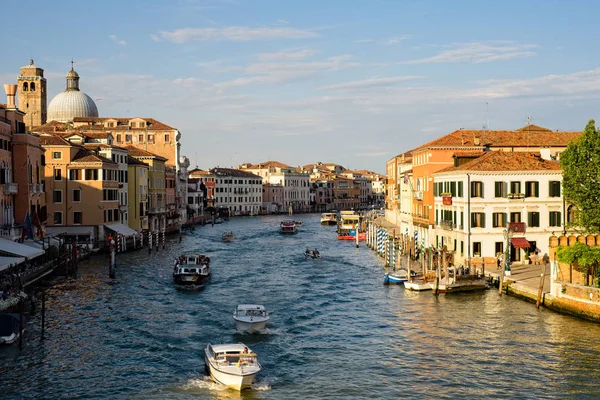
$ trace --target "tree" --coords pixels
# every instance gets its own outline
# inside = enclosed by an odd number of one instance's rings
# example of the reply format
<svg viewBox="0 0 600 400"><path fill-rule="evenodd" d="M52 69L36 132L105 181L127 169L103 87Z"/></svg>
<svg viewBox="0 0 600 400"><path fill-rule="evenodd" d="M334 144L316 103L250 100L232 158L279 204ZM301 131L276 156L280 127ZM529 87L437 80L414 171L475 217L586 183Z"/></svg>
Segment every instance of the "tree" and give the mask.
<svg viewBox="0 0 600 400"><path fill-rule="evenodd" d="M559 246L556 253L558 260L571 265L575 264L576 269L586 274L586 285L590 285L589 278L590 275L595 278L599 278L600 270L598 267L600 264L600 247L591 247L577 241L573 246Z"/></svg>
<svg viewBox="0 0 600 400"><path fill-rule="evenodd" d="M587 125L581 137L571 142L565 151L561 154L560 161L563 172L563 195L566 201L577 206L576 221L569 224L580 228L589 233L595 234L600 232L600 131L596 129L594 120L590 120Z"/></svg>

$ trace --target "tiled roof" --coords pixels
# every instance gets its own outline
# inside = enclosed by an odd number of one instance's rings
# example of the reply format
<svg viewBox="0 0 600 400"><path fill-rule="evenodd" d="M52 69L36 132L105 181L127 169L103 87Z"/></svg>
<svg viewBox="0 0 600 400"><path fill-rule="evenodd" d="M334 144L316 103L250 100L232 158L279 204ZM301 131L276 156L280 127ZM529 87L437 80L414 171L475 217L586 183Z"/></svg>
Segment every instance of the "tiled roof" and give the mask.
<svg viewBox="0 0 600 400"><path fill-rule="evenodd" d="M31 129L33 132L44 133L48 133L63 132L67 131L67 124L58 122L56 121L51 121L47 123L40 126L34 127Z"/></svg>
<svg viewBox="0 0 600 400"><path fill-rule="evenodd" d="M147 164L141 161L140 161L133 157L129 155L127 157L127 164L130 165L138 165L147 166Z"/></svg>
<svg viewBox="0 0 600 400"><path fill-rule="evenodd" d="M111 131L112 130L150 130L148 131L157 130L173 130L176 129L152 118L148 118L134 117L130 118L92 117L75 117L72 122L79 123L100 124L98 125L90 125L89 128ZM145 121L147 126L142 128L133 127L129 127L128 122L135 119L141 119ZM113 127L105 127L103 123L107 121L115 121L124 125Z"/></svg>
<svg viewBox="0 0 600 400"><path fill-rule="evenodd" d="M108 148L112 148L113 146L107 144L101 143L84 143L83 145L86 149L90 149L103 148L103 149Z"/></svg>
<svg viewBox="0 0 600 400"><path fill-rule="evenodd" d="M482 150L468 150L466 151L458 151L453 154L454 157L469 158L476 158L480 157L486 153Z"/></svg>
<svg viewBox="0 0 600 400"><path fill-rule="evenodd" d="M213 174L217 176L224 176L243 177L255 179L262 179L261 177L249 172L237 169L229 168L214 168L209 171Z"/></svg>
<svg viewBox="0 0 600 400"><path fill-rule="evenodd" d="M158 160L167 161L167 159L158 155L131 145L125 147L126 150L128 150L130 155L134 157L152 157Z"/></svg>
<svg viewBox="0 0 600 400"><path fill-rule="evenodd" d="M560 162L552 160L545 160L541 158L539 153L519 152L489 151L484 155L457 167L449 167L439 171L436 173L459 171L555 171L561 171Z"/></svg>
<svg viewBox="0 0 600 400"><path fill-rule="evenodd" d="M257 169L274 167L279 168L294 168L290 166L276 161L269 161L261 163L249 165L249 166L244 169Z"/></svg>
<svg viewBox="0 0 600 400"><path fill-rule="evenodd" d="M413 150L413 152L427 148L438 147L476 147L486 145L493 147L566 147L570 141L580 136L582 132L556 132L548 129L537 127L534 130L530 124L529 129L526 127L515 131L505 130L458 130L429 142Z"/></svg>
<svg viewBox="0 0 600 400"><path fill-rule="evenodd" d="M43 135L41 136L40 137L40 145L45 146L71 146L71 143L62 138L58 136L51 135L45 136L47 135Z"/></svg>
<svg viewBox="0 0 600 400"><path fill-rule="evenodd" d="M547 128L541 127L537 125L531 124L532 125L527 125L521 128L515 130L517 131L521 131L538 132L551 132L553 131Z"/></svg>
<svg viewBox="0 0 600 400"><path fill-rule="evenodd" d="M82 163L97 162L116 164L116 163L102 156L96 155L91 152L83 148L79 150L79 151L71 161L71 163L75 163L82 162Z"/></svg>

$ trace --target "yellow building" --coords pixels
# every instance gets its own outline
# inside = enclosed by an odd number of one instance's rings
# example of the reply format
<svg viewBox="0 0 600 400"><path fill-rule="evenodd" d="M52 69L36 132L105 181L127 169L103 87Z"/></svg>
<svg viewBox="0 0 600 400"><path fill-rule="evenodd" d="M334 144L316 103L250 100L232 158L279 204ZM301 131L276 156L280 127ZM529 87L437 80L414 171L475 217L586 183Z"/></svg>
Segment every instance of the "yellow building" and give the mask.
<svg viewBox="0 0 600 400"><path fill-rule="evenodd" d="M149 171L149 165L131 156L128 156L128 204L129 226L137 231L148 230L148 203Z"/></svg>
<svg viewBox="0 0 600 400"><path fill-rule="evenodd" d="M149 169L148 174L148 229L154 232L164 232L166 229L166 217L167 213L166 206L167 197L165 184L166 180L165 175L165 164L168 159L152 153L132 146L126 146L130 156L148 165Z"/></svg>
<svg viewBox="0 0 600 400"><path fill-rule="evenodd" d="M118 164L77 144L73 144L58 136L50 135L40 136L40 143L46 151L45 163L45 187L47 211L47 217L46 224L48 233L55 234L63 234L83 240L105 239L105 232L104 225L119 221L118 180Z"/></svg>

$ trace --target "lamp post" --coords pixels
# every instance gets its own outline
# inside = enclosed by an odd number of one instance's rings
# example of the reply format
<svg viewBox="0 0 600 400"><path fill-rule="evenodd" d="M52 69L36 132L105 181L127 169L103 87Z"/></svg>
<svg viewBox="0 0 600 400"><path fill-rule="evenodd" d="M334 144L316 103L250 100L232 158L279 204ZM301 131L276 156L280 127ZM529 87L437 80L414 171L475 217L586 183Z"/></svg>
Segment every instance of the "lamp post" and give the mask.
<svg viewBox="0 0 600 400"><path fill-rule="evenodd" d="M511 275L510 260L511 254L511 250L510 241L513 236L513 230L509 228L508 228L503 231L507 246L505 261L504 275L509 276Z"/></svg>

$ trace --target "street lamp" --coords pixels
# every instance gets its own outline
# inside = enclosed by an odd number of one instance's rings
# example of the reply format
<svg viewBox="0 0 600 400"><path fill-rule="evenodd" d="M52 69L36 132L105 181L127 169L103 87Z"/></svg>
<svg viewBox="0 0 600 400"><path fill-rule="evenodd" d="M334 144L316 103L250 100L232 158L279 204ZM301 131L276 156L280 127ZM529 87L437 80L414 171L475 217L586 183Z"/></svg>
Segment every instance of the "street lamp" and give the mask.
<svg viewBox="0 0 600 400"><path fill-rule="evenodd" d="M511 275L510 260L511 254L511 250L510 241L513 236L513 230L509 227L503 231L504 237L506 241L507 247L505 260L505 264L504 275L509 276Z"/></svg>

